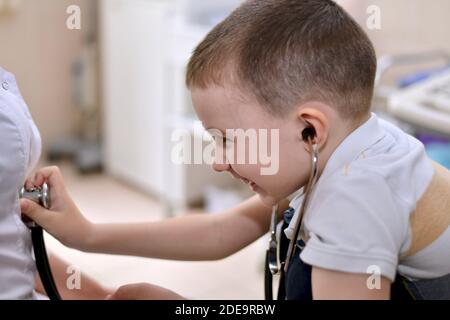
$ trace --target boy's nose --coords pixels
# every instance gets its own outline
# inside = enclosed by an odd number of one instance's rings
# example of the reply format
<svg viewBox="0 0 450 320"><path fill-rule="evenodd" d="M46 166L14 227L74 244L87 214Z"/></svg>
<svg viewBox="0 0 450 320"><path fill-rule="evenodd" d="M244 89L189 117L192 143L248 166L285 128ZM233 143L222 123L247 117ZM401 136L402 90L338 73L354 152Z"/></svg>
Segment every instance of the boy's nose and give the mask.
<svg viewBox="0 0 450 320"><path fill-rule="evenodd" d="M230 167L230 165L225 161L224 161L221 163L214 161L213 165L212 166L214 170L218 172L229 171Z"/></svg>

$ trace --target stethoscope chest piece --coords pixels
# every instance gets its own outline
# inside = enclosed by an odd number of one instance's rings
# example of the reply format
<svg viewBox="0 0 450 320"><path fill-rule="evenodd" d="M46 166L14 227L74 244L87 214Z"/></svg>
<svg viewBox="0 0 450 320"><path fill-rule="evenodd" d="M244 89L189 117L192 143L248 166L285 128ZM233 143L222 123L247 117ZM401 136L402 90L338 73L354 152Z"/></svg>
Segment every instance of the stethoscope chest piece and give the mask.
<svg viewBox="0 0 450 320"><path fill-rule="evenodd" d="M47 209L49 209L51 206L49 191L49 188L47 183L43 183L42 187L34 187L30 189L26 189L25 187L22 187L19 192L19 198L25 198L33 201L37 203Z"/></svg>
<svg viewBox="0 0 450 320"><path fill-rule="evenodd" d="M32 201L38 204L47 209L50 209L51 205L49 187L47 183L43 183L42 187L34 187L30 189L23 187L19 190L19 197L20 199L24 198ZM31 221L26 221L26 225L31 228L37 226L35 222Z"/></svg>

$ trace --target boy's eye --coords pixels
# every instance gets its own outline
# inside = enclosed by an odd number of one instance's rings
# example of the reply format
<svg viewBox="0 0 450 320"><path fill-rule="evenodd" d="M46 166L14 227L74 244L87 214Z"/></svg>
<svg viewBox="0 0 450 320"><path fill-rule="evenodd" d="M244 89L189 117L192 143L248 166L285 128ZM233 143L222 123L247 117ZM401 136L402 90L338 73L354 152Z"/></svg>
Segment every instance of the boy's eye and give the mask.
<svg viewBox="0 0 450 320"><path fill-rule="evenodd" d="M233 145L234 141L233 139L229 138L223 137L223 144L230 147L231 146Z"/></svg>
<svg viewBox="0 0 450 320"><path fill-rule="evenodd" d="M232 137L226 138L228 137L224 134L220 133L216 131L207 130L207 132L214 142L216 146L221 147L228 147L232 146L234 141Z"/></svg>
<svg viewBox="0 0 450 320"><path fill-rule="evenodd" d="M219 145L223 147L231 146L233 142L231 139L228 139L224 136L214 136L214 140L217 146L218 145Z"/></svg>
<svg viewBox="0 0 450 320"><path fill-rule="evenodd" d="M226 137L219 136L215 136L214 139L216 143L217 144L226 145L227 140Z"/></svg>

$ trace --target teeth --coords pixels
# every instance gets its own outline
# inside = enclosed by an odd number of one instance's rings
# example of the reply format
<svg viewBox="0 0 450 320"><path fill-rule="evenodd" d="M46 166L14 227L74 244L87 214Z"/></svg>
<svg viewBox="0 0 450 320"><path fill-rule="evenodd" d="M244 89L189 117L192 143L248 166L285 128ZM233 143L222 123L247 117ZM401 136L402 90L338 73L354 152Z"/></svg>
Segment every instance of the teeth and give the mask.
<svg viewBox="0 0 450 320"><path fill-rule="evenodd" d="M245 178L241 178L243 177L239 178L241 179L241 181L249 186L255 185L255 184L254 182L249 180Z"/></svg>

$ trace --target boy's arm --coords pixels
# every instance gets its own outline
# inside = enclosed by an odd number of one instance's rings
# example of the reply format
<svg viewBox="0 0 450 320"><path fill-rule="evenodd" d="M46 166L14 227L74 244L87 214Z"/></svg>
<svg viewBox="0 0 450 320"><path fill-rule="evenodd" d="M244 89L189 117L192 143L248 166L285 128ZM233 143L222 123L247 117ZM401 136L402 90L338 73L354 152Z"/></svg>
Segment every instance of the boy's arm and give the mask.
<svg viewBox="0 0 450 320"><path fill-rule="evenodd" d="M313 267L312 270L312 280L313 300L390 300L391 283L390 280L384 277L380 276L379 282L379 286L369 290L368 281L371 283L370 277L375 275L348 273Z"/></svg>
<svg viewBox="0 0 450 320"><path fill-rule="evenodd" d="M48 167L40 170L26 182L27 187L40 186L45 182L49 183L52 202L51 210L47 210L29 200L21 199L21 209L23 214L30 218L67 246L86 251L181 260L211 260L223 258L237 251L251 243L268 231L272 209L262 203L258 196L254 196L237 206L222 213L212 214L185 215L177 218L156 222L150 222L126 224L93 224L85 218L70 197L65 187L61 173L57 167ZM287 206L287 200L280 204L280 211L284 210Z"/></svg>
<svg viewBox="0 0 450 320"><path fill-rule="evenodd" d="M53 276L58 290L63 300L100 300L104 299L114 291L112 290L108 290L92 279L81 272L80 275L80 288L69 289L67 285L67 281L69 277L74 275L69 268L70 266L68 263L58 256L54 254L49 254L49 260ZM36 273L35 280L35 290L41 294L46 295L46 293L38 273Z"/></svg>
<svg viewBox="0 0 450 320"><path fill-rule="evenodd" d="M226 257L236 252L250 244L267 232L269 228L272 209L262 203L257 195L222 213L210 214L191 214L152 223L114 224L100 224L94 226L92 239L85 249L89 251L150 257L165 259L182 260L214 260ZM283 201L280 205L280 211L287 207L287 201Z"/></svg>

